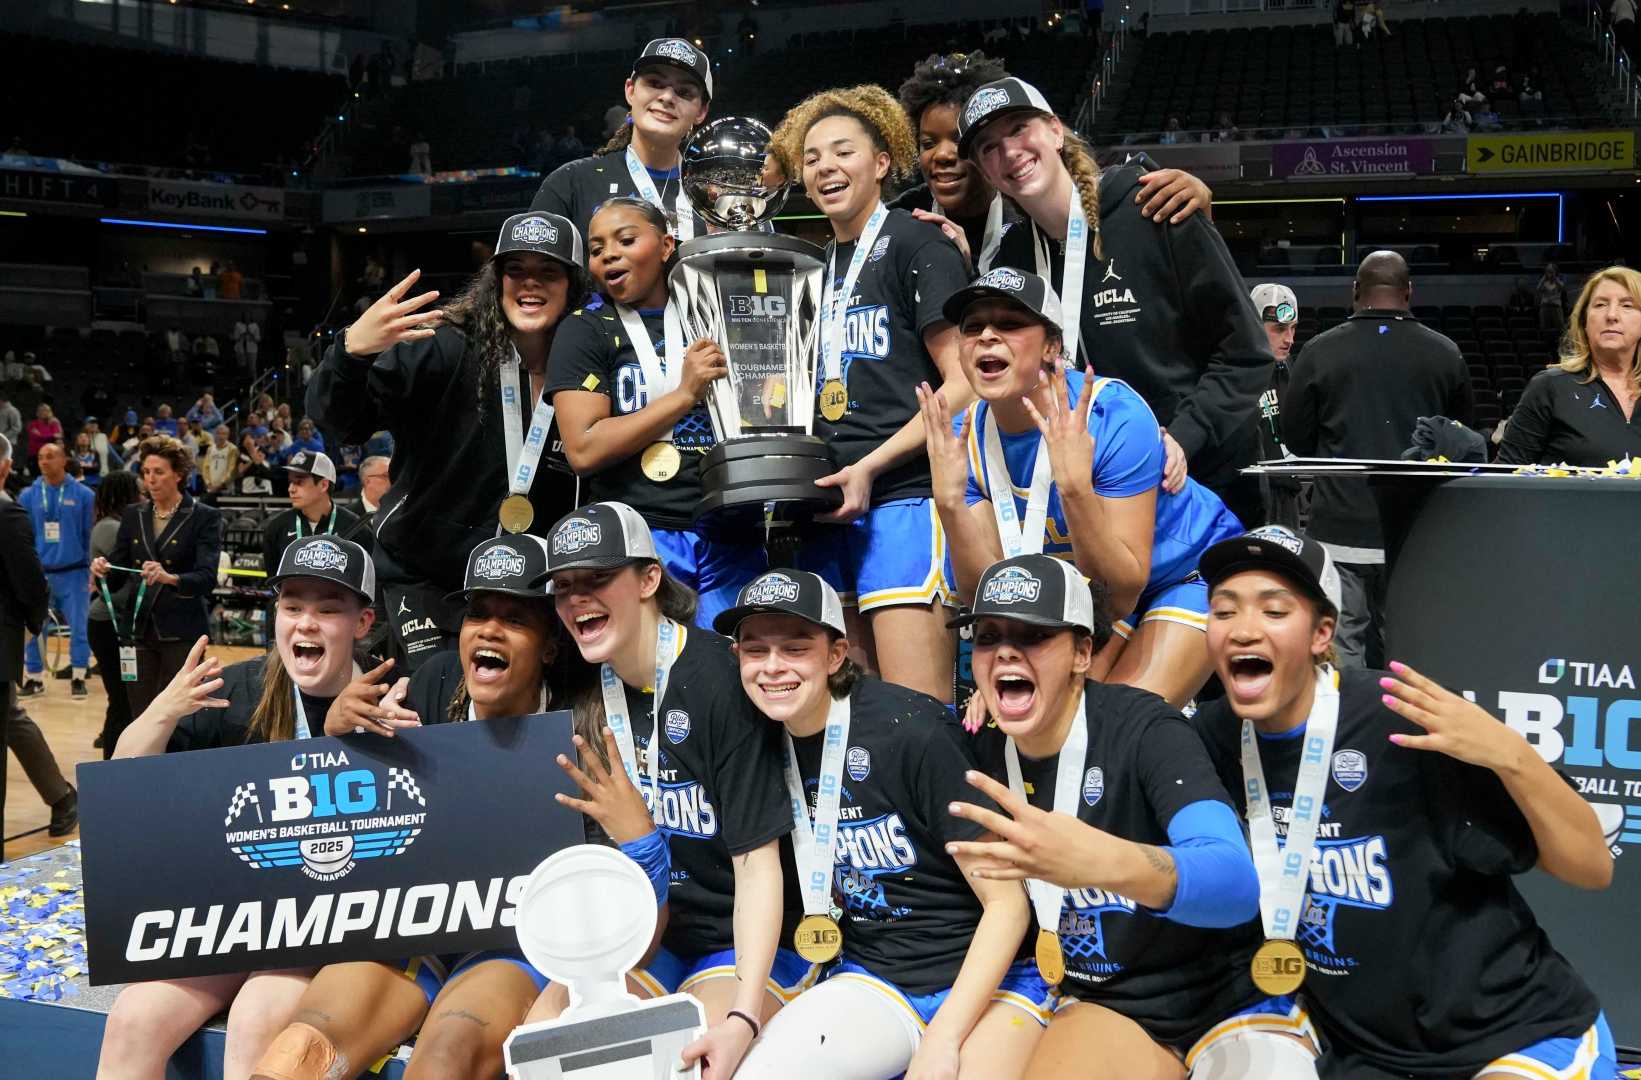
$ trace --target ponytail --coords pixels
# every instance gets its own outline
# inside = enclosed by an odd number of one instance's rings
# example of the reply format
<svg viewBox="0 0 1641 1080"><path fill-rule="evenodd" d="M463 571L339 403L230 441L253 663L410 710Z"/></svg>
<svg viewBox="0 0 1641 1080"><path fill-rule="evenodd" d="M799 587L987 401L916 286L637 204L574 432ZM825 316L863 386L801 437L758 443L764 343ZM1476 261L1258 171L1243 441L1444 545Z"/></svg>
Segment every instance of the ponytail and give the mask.
<svg viewBox="0 0 1641 1080"><path fill-rule="evenodd" d="M1101 171L1087 145L1079 136L1068 130L1064 132L1064 140L1060 156L1078 191L1083 210L1091 231L1094 258L1104 261L1103 244L1100 223L1099 198L1099 183Z"/></svg>
<svg viewBox="0 0 1641 1080"><path fill-rule="evenodd" d="M295 734L295 697L291 677L284 667L277 648L269 651L264 660L261 696L253 713L247 735L247 743L291 740ZM322 729L323 718L319 718Z"/></svg>
<svg viewBox="0 0 1641 1080"><path fill-rule="evenodd" d="M600 155L623 152L631 143L632 137L633 120L630 113L625 120L612 135L606 143L594 153Z"/></svg>

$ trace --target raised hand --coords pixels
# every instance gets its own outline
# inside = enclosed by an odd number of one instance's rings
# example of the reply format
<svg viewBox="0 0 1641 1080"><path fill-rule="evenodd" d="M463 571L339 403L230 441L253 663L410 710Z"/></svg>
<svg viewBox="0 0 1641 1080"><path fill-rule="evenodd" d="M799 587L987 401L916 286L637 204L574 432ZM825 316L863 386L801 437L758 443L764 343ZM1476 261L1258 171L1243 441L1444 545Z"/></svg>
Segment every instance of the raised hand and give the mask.
<svg viewBox="0 0 1641 1080"><path fill-rule="evenodd" d="M927 454L931 471L932 495L937 505L956 506L965 503L969 468L965 447L974 414L972 410L965 410L962 433L954 435L951 417L943 396L926 381L915 388L923 421Z"/></svg>
<svg viewBox="0 0 1641 1080"><path fill-rule="evenodd" d="M346 329L345 342L349 355L360 357L373 356L398 343L431 337L443 315L442 310L421 311L425 306L438 298L437 290L425 292L406 301L405 296L421 275L418 269L413 271L386 292Z"/></svg>
<svg viewBox="0 0 1641 1080"><path fill-rule="evenodd" d="M1094 395L1086 383L1082 397L1074 408L1071 404L1064 356L1056 358L1050 378L1050 396L1047 415L1040 412L1030 398L1023 399L1040 432L1050 457L1053 479L1062 491L1092 484L1095 441L1088 429L1090 410Z"/></svg>
<svg viewBox="0 0 1641 1080"><path fill-rule="evenodd" d="M624 844L640 838L655 830L655 822L638 789L633 785L622 766L618 745L611 729L604 726L602 736L605 759L601 758L580 734L572 737L581 762L580 766L561 753L556 762L582 790L582 798L577 798L560 793L554 796L559 803L594 819L617 844Z"/></svg>

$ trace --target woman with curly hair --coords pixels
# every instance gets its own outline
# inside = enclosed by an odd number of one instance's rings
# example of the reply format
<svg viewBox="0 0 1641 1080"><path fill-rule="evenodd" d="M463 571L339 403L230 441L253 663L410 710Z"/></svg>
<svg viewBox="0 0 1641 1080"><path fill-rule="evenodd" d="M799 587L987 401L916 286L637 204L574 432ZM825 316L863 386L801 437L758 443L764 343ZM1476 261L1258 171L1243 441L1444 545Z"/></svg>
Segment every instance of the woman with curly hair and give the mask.
<svg viewBox="0 0 1641 1080"><path fill-rule="evenodd" d="M502 529L541 533L574 502L574 479L544 458L554 444L551 405L542 399L548 351L561 318L581 304L586 291L581 234L570 221L554 213L524 212L503 222L493 258L475 275L464 292L443 309L423 310L439 295L435 291L406 299L420 272L410 273L336 338L307 389L306 413L340 442L362 443L384 428L394 436L394 498L377 519L374 555L405 674L438 650L452 646L461 613L444 598L461 587L467 551Z"/></svg>
<svg viewBox="0 0 1641 1080"><path fill-rule="evenodd" d="M816 433L830 444L841 469L816 483L841 490L844 505L819 520L803 541L801 567L822 575L858 612L849 630L884 679L949 701L954 648L942 612L950 596L944 579L945 539L931 499L930 477L915 386L926 381L939 386L957 409L974 397L958 363L957 333L941 312L942 300L968 282L962 255L936 226L882 204L885 183L911 174L916 164L916 141L903 108L882 86L865 85L814 94L786 115L774 135L772 150L788 176L800 176L808 195L827 217L832 229L822 304Z"/></svg>
<svg viewBox="0 0 1641 1080"><path fill-rule="evenodd" d="M1022 216L1017 205L999 196L980 170L958 152L959 114L970 96L982 85L1008 76L1001 62L978 51L970 53L934 54L917 64L909 78L899 87L899 100L917 132L919 167L925 182L903 192L888 205L940 225L955 242L959 239L980 273L990 268L1005 227ZM1134 202L1145 202L1140 215L1160 223L1165 220L1177 225L1211 204L1212 191L1197 177L1178 169L1154 169L1141 174Z"/></svg>
<svg viewBox="0 0 1641 1080"><path fill-rule="evenodd" d="M966 103L961 121L960 148L998 191L1018 205L1030 221L1006 232L995 265L1031 270L1048 280L1065 304L1066 362L1126 381L1145 399L1167 431L1164 491L1181 491L1187 471L1219 495L1245 524L1264 517L1256 482L1238 472L1257 457L1256 405L1271 379L1273 360L1260 323L1224 241L1203 216L1164 225L1143 217L1131 196L1142 170L1134 161L1102 172L1089 147L1062 123L1038 89L1012 77L979 87Z"/></svg>
<svg viewBox="0 0 1641 1080"><path fill-rule="evenodd" d="M691 208L682 190L681 147L694 129L705 121L713 93L712 65L705 53L683 38L663 38L647 42L623 88L630 112L624 125L595 154L561 165L545 179L532 202L532 209L564 215L585 235L595 211L612 196L641 198L666 215L672 235L680 241L707 234L706 226Z"/></svg>

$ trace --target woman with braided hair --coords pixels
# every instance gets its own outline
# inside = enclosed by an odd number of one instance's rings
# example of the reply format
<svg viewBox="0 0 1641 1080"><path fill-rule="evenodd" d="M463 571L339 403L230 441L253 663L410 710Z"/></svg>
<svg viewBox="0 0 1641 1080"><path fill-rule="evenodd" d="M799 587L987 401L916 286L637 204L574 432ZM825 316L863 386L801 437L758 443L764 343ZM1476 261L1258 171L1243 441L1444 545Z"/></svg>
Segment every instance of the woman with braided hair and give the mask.
<svg viewBox="0 0 1641 1080"><path fill-rule="evenodd" d="M940 386L958 409L973 398L958 362L956 333L939 308L943 299L966 283L968 274L961 255L938 227L883 205L883 186L893 178L910 175L916 164L916 141L906 114L894 97L877 85L818 92L790 111L775 132L771 150L788 177L798 177L833 229L823 293L816 433L830 444L841 470L816 482L843 492L843 506L818 521L804 538L798 563L826 579L859 614L851 623L849 639L861 643L882 678L949 701L953 651L942 608L950 600L944 574L945 538L931 499L930 477L915 387L924 381Z"/></svg>
<svg viewBox="0 0 1641 1080"><path fill-rule="evenodd" d="M889 205L940 226L965 249L978 273L990 268L1005 226L1021 217L1018 206L999 196L978 168L958 152L959 114L970 96L981 86L1008 76L1002 62L977 51L968 53L934 54L919 63L898 90L899 100L917 133L918 163L924 182L901 193ZM1211 204L1212 192L1199 178L1178 169L1156 169L1142 173L1134 202L1143 204L1141 216L1177 225Z"/></svg>
<svg viewBox="0 0 1641 1080"><path fill-rule="evenodd" d="M1034 271L1048 280L1065 302L1067 363L1128 382L1150 405L1167 432L1164 491L1178 493L1188 472L1219 496L1243 522L1263 518L1256 483L1237 474L1257 457L1256 405L1269 382L1273 363L1258 317L1247 300L1241 277L1221 237L1201 215L1166 225L1144 218L1130 195L1140 178L1140 166L1132 161L1102 173L1089 147L1063 124L1039 90L1015 77L980 86L966 103L960 123L960 150L999 192L1019 206L1028 220L1004 233L994 265Z"/></svg>

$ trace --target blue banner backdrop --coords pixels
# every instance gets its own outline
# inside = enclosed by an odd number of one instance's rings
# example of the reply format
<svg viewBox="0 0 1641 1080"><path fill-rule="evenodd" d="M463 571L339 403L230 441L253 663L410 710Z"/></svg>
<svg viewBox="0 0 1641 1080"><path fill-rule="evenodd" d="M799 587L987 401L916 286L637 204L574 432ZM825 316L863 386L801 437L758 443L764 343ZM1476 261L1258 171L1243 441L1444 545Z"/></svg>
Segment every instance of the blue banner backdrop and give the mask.
<svg viewBox="0 0 1641 1080"><path fill-rule="evenodd" d="M574 758L568 711L531 717L429 726L388 739L370 735L313 739L79 765L89 981L108 983L515 947L514 910L530 871L549 854L585 840L581 816L557 804L553 794L574 789L554 758L561 753Z"/></svg>

